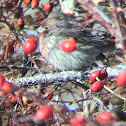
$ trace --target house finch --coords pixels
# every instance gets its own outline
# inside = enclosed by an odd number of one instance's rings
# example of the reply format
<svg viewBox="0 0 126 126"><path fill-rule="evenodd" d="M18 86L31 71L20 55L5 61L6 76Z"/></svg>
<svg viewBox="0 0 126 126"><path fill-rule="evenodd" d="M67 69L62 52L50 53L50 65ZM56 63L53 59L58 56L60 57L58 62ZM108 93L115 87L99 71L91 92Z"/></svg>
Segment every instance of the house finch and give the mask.
<svg viewBox="0 0 126 126"><path fill-rule="evenodd" d="M50 64L55 68L59 70L83 70L88 67L96 60L96 56L100 53L106 48L107 44L105 41L99 38L92 35L89 31L85 30L84 31L84 26L78 25L78 22L73 18L64 14L60 11L52 11L48 16L42 23L42 27L46 29L40 34L40 40L39 38L40 44L40 49L41 53L45 58L49 64ZM77 44L77 49L69 53L67 53L62 50L61 51L60 45L63 41L69 39L69 38L73 38L76 40Z"/></svg>

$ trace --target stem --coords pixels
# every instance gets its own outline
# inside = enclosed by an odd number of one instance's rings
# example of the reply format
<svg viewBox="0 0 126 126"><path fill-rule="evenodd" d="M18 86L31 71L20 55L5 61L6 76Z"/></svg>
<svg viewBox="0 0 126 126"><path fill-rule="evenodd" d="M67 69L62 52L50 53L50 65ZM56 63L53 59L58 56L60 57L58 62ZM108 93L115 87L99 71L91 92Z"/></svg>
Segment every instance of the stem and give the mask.
<svg viewBox="0 0 126 126"><path fill-rule="evenodd" d="M123 97L118 94L117 94L109 88L108 87L104 85L104 89L105 89L117 97L125 101L126 101L126 98Z"/></svg>

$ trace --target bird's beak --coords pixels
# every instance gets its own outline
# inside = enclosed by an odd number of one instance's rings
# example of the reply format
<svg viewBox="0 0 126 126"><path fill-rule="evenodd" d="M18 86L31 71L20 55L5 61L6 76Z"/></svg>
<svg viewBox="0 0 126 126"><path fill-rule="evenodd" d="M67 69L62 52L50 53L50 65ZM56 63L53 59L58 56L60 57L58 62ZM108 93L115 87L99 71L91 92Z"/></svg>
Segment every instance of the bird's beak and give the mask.
<svg viewBox="0 0 126 126"><path fill-rule="evenodd" d="M46 29L41 26L39 27L35 30L39 33L41 33Z"/></svg>

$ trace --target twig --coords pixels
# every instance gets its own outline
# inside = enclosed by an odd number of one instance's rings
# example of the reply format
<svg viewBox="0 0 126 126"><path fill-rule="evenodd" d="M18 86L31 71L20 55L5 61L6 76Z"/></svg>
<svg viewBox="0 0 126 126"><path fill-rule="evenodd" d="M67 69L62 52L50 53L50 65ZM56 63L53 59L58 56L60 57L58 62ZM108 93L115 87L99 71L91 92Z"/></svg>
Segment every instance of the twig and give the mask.
<svg viewBox="0 0 126 126"><path fill-rule="evenodd" d="M73 101L61 101L57 100L59 101L55 100L50 101L52 102L63 103L67 103L72 104L82 102L90 99L87 98L86 99L82 99Z"/></svg>
<svg viewBox="0 0 126 126"><path fill-rule="evenodd" d="M93 15L96 20L97 21L101 23L111 34L111 35L116 37L118 43L122 38L120 35L119 33L118 35L117 28L110 18L102 11L89 0L78 0L78 2L87 7L88 10L91 11Z"/></svg>
<svg viewBox="0 0 126 126"><path fill-rule="evenodd" d="M116 4L118 4L114 1L116 0L112 0L108 1L110 2L110 7L111 7L114 20L117 30L116 32L118 33L121 39L120 40L121 43L123 43L123 37L122 32L119 21L119 17L118 17L116 9Z"/></svg>
<svg viewBox="0 0 126 126"><path fill-rule="evenodd" d="M117 94L106 86L104 84L104 89L105 89L110 92L110 93L123 100L126 101L126 98L123 97Z"/></svg>

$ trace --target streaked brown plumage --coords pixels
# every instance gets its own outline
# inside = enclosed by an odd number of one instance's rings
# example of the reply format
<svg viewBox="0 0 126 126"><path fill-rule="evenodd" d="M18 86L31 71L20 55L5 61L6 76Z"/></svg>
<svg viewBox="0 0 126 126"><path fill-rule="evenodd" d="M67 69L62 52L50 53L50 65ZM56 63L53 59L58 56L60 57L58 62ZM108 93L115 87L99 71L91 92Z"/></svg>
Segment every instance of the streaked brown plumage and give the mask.
<svg viewBox="0 0 126 126"><path fill-rule="evenodd" d="M43 21L42 26L42 27L46 29L41 33L40 38L40 50L42 54L46 59L48 63L52 65L53 67L58 69L59 70L82 70L86 68L92 64L96 59L96 56L103 51L106 47L106 42L103 40L99 38L92 35L89 31L86 30L85 31L83 26L79 26L77 21L73 18L63 14L62 12L58 11L52 11L47 18ZM59 47L59 45L63 42L61 41L74 37L77 41L78 46L77 50L74 51L70 53L66 53L62 51Z"/></svg>

